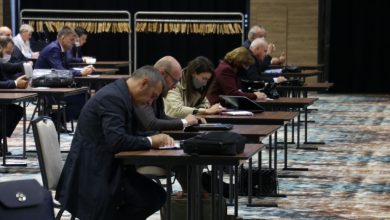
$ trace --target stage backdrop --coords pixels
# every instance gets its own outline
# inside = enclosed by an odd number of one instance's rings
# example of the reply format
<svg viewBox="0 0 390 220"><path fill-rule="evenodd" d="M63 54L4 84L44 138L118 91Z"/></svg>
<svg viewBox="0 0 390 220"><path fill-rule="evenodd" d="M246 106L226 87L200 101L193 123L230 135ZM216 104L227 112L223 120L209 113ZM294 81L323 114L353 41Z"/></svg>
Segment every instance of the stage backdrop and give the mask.
<svg viewBox="0 0 390 220"><path fill-rule="evenodd" d="M172 55L178 59L182 66L186 66L189 61L197 56L202 55L209 58L217 65L219 59L223 58L225 53L241 45L241 35L208 35L204 36L192 34L193 35L179 34L147 34L139 33L137 47L138 53L137 67L148 64L152 64L161 57L168 54ZM47 0L35 1L21 0L20 9L52 9L103 10L124 10L128 11L133 15L138 11L195 11L218 12L238 12L245 13L249 0L236 0L227 2L223 0L166 0L162 1L158 0L134 0L130 1L112 0L108 1L104 0L89 1L85 0L79 0L57 1ZM128 60L128 35L123 33L117 34L99 33L101 34L89 34L87 43L83 49L85 55L95 56L99 60ZM50 34L46 36L42 34L33 36L43 43L45 37L51 41L55 39L55 34ZM42 43L36 45L38 48ZM132 29L134 28L132 23Z"/></svg>

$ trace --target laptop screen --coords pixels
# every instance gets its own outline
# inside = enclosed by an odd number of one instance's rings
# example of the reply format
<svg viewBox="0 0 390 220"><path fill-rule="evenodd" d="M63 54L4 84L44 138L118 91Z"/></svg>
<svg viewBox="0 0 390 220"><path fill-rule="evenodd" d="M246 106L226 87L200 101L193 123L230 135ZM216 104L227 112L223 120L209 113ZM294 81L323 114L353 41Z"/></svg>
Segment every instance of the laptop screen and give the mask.
<svg viewBox="0 0 390 220"><path fill-rule="evenodd" d="M220 95L220 98L224 100L224 101L232 107L237 110L242 110L249 111L254 113L259 112L263 112L265 109L260 105L255 102L244 96L232 96Z"/></svg>

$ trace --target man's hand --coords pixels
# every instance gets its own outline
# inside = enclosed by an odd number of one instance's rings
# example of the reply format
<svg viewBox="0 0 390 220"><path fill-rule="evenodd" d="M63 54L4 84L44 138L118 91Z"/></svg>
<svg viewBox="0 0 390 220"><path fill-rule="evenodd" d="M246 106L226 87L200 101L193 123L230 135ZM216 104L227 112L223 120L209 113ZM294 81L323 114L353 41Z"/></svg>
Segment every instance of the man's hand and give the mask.
<svg viewBox="0 0 390 220"><path fill-rule="evenodd" d="M267 55L273 56L272 55L272 54L276 49L274 44L273 43L269 43L268 46L267 51Z"/></svg>
<svg viewBox="0 0 390 220"><path fill-rule="evenodd" d="M281 83L286 81L288 80L284 77L282 76L278 76L280 77L275 78L275 82L277 83Z"/></svg>
<svg viewBox="0 0 390 220"><path fill-rule="evenodd" d="M257 97L257 99L262 100L266 99L267 97L265 93L259 92L254 92L254 93Z"/></svg>
<svg viewBox="0 0 390 220"><path fill-rule="evenodd" d="M16 88L20 89L24 89L27 88L28 84L28 81L25 75L23 75L19 77L15 80L16 82Z"/></svg>
<svg viewBox="0 0 390 220"><path fill-rule="evenodd" d="M152 140L152 146L153 148L157 148L163 146L171 146L175 145L175 142L173 138L168 135L164 134L158 134L150 137Z"/></svg>
<svg viewBox="0 0 390 220"><path fill-rule="evenodd" d="M195 116L190 114L191 115L186 116L185 119L186 120L188 124L187 124L188 126L198 124L198 120Z"/></svg>
<svg viewBox="0 0 390 220"><path fill-rule="evenodd" d="M86 76L92 74L95 70L95 68L91 65L87 65L89 66L85 66L81 71L81 75L83 76Z"/></svg>

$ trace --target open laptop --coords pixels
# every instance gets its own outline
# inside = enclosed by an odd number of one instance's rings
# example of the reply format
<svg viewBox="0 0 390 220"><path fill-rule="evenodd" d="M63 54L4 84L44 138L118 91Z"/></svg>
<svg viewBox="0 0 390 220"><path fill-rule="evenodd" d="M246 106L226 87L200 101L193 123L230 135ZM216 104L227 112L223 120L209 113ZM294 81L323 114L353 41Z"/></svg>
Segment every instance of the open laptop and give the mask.
<svg viewBox="0 0 390 220"><path fill-rule="evenodd" d="M249 111L253 113L263 112L265 109L260 105L255 102L244 96L234 96L220 95L220 98L224 100L226 104L228 104L232 106L235 110L242 110Z"/></svg>

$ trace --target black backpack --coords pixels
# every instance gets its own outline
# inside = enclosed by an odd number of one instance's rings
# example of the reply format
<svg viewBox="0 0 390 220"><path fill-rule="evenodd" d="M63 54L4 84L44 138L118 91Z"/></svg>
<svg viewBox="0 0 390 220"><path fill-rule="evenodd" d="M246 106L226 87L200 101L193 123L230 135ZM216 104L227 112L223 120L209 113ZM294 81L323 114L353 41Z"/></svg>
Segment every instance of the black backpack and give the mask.
<svg viewBox="0 0 390 220"><path fill-rule="evenodd" d="M195 155L197 154L202 155L235 155L243 152L245 146L246 138L239 134L232 132L210 132L201 134L183 141L182 146L184 152L188 154Z"/></svg>

